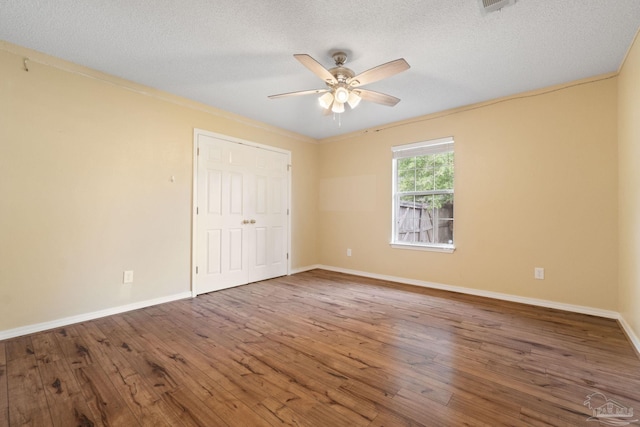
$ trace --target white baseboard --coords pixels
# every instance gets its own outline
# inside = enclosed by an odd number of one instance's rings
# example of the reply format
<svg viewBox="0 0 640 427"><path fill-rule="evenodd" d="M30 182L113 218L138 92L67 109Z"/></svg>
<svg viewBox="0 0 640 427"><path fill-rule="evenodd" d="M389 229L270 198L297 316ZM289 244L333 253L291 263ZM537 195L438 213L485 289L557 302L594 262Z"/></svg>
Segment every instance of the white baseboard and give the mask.
<svg viewBox="0 0 640 427"><path fill-rule="evenodd" d="M317 264L293 270L290 274L296 274L315 269L322 269L376 279L424 287L460 293L514 302L578 313L590 315L617 320L621 328L626 335L640 358L640 340L631 327L620 313L613 311L584 306L556 302L547 300L524 297L514 295L481 290L456 286L442 284L394 276L384 275L325 265Z"/></svg>
<svg viewBox="0 0 640 427"><path fill-rule="evenodd" d="M292 269L290 275L296 274L315 269L320 269L376 279L460 293L550 308L613 319L617 320L637 352L640 356L640 340L623 316L616 312L612 311L539 299L532 298L456 286L386 275L377 274L356 270L318 264ZM7 330L0 332L0 341L20 336L56 328L151 306L192 297L191 291L181 293L159 298L134 303L93 312Z"/></svg>
<svg viewBox="0 0 640 427"><path fill-rule="evenodd" d="M629 340L634 347L638 356L640 357L640 340L631 327L626 321L622 315L619 314L618 321L621 327Z"/></svg>
<svg viewBox="0 0 640 427"><path fill-rule="evenodd" d="M312 265L298 268L290 270L289 275L297 274L315 269L322 268L322 266L318 264L314 264L316 265Z"/></svg>
<svg viewBox="0 0 640 427"><path fill-rule="evenodd" d="M184 299L191 298L191 292L189 291L167 296L111 308L55 320L2 331L0 331L0 341L3 340L65 326L121 313L164 303Z"/></svg>
<svg viewBox="0 0 640 427"><path fill-rule="evenodd" d="M383 275L348 269L323 265L319 265L317 268L365 277L430 288L466 294L520 303L578 313L613 319L621 319L618 312L584 306L563 303L514 295L495 292L442 284L387 275Z"/></svg>

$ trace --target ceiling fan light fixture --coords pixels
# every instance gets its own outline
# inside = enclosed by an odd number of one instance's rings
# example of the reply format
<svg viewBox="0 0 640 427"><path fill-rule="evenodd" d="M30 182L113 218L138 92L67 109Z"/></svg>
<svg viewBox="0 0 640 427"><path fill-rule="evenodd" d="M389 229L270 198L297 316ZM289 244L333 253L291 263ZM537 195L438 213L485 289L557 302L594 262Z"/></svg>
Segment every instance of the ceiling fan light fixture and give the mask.
<svg viewBox="0 0 640 427"><path fill-rule="evenodd" d="M335 91L335 92L334 96L336 101L342 104L343 104L348 101L350 93L346 88L342 87L338 87Z"/></svg>
<svg viewBox="0 0 640 427"><path fill-rule="evenodd" d="M330 108L332 103L333 103L334 97L332 93L331 92L327 92L320 97L319 98L319 102L322 108L326 109Z"/></svg>
<svg viewBox="0 0 640 427"><path fill-rule="evenodd" d="M333 103L332 110L333 113L335 113L339 114L345 112L344 103L338 102L337 98Z"/></svg>
<svg viewBox="0 0 640 427"><path fill-rule="evenodd" d="M349 94L348 100L347 101L352 110L353 109L356 108L360 102L362 98L354 92L352 90Z"/></svg>

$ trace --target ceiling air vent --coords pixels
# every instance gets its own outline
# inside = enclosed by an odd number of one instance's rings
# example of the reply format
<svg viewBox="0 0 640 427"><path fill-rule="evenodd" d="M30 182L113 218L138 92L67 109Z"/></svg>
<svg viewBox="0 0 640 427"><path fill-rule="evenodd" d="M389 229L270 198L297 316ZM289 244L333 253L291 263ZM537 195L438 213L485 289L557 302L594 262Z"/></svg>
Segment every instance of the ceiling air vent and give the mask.
<svg viewBox="0 0 640 427"><path fill-rule="evenodd" d="M515 4L517 0L479 0L481 8L483 14L485 14L501 10L503 8Z"/></svg>

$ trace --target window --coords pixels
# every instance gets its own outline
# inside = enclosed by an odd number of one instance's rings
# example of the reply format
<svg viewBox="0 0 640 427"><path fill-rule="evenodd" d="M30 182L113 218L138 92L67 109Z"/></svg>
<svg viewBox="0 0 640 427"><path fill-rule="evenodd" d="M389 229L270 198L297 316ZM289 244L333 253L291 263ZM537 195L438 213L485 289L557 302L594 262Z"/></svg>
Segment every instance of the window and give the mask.
<svg viewBox="0 0 640 427"><path fill-rule="evenodd" d="M393 157L393 224L392 245L400 247L412 247L452 252L454 248L453 232L454 228L454 142L452 137L392 147Z"/></svg>

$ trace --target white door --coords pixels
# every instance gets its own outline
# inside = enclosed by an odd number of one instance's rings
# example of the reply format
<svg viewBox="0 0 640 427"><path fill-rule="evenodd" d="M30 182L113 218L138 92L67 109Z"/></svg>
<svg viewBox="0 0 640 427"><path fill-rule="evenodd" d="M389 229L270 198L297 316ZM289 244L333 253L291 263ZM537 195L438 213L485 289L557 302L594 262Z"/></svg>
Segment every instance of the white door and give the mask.
<svg viewBox="0 0 640 427"><path fill-rule="evenodd" d="M195 246L196 273L194 281L197 295L203 293L288 274L287 254L288 250L288 154L254 146L242 144L203 134L197 134L197 174Z"/></svg>
<svg viewBox="0 0 640 427"><path fill-rule="evenodd" d="M254 282L287 274L288 232L288 168L289 156L283 153L259 149L253 149L255 164L249 179L249 207L252 211L248 230L250 234L248 250L249 256L249 282Z"/></svg>

